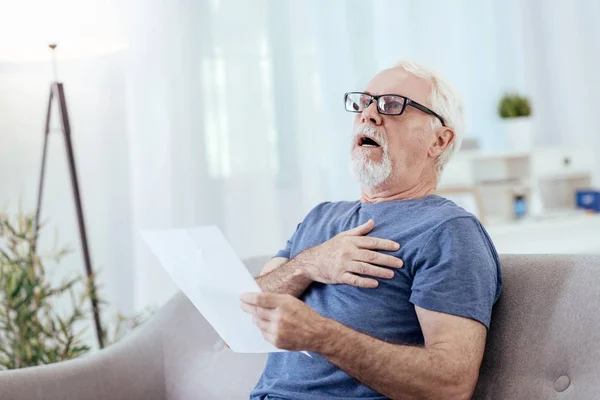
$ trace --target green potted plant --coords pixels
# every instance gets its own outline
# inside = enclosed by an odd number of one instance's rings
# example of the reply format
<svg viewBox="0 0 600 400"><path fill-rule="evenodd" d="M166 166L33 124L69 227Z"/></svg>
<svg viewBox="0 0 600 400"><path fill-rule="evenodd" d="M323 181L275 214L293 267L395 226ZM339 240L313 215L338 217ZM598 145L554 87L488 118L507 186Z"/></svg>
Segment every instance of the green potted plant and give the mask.
<svg viewBox="0 0 600 400"><path fill-rule="evenodd" d="M508 144L511 150L516 151L530 151L533 145L533 127L531 115L532 111L530 102L527 97L514 93L506 93L500 100L498 108L498 113L504 124Z"/></svg>
<svg viewBox="0 0 600 400"><path fill-rule="evenodd" d="M46 272L49 265L56 266L68 252L68 248L61 248L49 253L38 250L34 244L35 240L34 227L35 215L19 213L12 217L0 211L0 371L52 363L77 358L88 353L92 346L86 342L84 333L92 324L92 311L89 305L90 287L94 283L84 276L72 276L57 285L49 279ZM103 332L104 343L115 342L123 336L124 332L142 323L145 317L141 314L129 319L118 314L113 335ZM61 303L60 311L56 306L57 301ZM100 306L107 304L99 298Z"/></svg>

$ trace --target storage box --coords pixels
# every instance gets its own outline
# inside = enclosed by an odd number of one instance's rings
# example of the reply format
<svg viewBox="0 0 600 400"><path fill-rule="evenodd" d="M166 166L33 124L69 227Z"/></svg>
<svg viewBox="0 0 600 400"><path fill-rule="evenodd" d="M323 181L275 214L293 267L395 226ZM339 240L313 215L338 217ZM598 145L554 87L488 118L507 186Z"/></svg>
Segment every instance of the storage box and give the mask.
<svg viewBox="0 0 600 400"><path fill-rule="evenodd" d="M576 204L577 208L584 209L600 213L600 190L577 190L576 195Z"/></svg>

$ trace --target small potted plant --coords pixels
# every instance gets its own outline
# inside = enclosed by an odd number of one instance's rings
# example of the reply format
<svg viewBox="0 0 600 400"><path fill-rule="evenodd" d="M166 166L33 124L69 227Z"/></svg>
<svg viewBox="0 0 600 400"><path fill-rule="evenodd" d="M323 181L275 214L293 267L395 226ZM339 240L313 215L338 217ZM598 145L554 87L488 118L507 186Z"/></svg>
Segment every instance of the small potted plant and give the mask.
<svg viewBox="0 0 600 400"><path fill-rule="evenodd" d="M533 145L533 130L531 114L532 110L528 98L518 94L512 93L507 93L500 100L498 109L499 115L503 120L507 137L508 144L511 150L516 151L530 151Z"/></svg>

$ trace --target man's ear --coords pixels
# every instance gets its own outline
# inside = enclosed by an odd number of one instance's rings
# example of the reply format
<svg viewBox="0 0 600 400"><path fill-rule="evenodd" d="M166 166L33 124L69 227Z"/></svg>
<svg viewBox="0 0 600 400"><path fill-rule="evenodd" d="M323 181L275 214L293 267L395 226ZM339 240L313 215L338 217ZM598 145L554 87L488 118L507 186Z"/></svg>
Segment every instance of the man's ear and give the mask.
<svg viewBox="0 0 600 400"><path fill-rule="evenodd" d="M429 148L428 155L430 158L437 159L440 155L444 153L449 146L454 142L455 137L455 133L451 128L447 127L440 127L436 132L436 136L435 140Z"/></svg>

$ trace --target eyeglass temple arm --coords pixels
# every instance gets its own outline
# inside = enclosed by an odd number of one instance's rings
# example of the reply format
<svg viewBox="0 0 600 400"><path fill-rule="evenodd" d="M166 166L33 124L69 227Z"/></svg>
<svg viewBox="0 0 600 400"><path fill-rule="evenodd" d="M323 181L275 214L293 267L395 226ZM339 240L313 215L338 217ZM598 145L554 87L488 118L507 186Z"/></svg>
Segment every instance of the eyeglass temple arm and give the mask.
<svg viewBox="0 0 600 400"><path fill-rule="evenodd" d="M439 115L433 111L426 107L410 99L407 99L407 105L410 105L426 113L436 117L441 121L442 125L442 126L446 126L444 119Z"/></svg>

